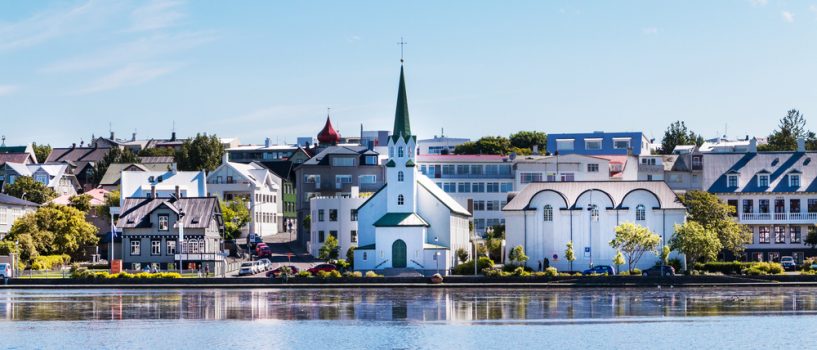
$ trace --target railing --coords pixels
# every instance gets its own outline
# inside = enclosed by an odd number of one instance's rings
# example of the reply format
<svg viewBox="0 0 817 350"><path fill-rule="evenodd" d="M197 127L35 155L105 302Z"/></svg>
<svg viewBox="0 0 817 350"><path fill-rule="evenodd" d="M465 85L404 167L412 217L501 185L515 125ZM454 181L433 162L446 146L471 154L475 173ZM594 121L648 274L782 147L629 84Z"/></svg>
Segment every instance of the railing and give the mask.
<svg viewBox="0 0 817 350"><path fill-rule="evenodd" d="M817 213L740 213L740 221L812 221L817 220Z"/></svg>
<svg viewBox="0 0 817 350"><path fill-rule="evenodd" d="M437 179L513 179L515 175L511 174L431 174L426 176Z"/></svg>
<svg viewBox="0 0 817 350"><path fill-rule="evenodd" d="M418 266L422 269L424 269L424 266L416 261L412 259L413 260L410 260L412 263Z"/></svg>
<svg viewBox="0 0 817 350"><path fill-rule="evenodd" d="M385 260L375 266L374 269L376 269L383 265L390 260L388 259Z"/></svg>

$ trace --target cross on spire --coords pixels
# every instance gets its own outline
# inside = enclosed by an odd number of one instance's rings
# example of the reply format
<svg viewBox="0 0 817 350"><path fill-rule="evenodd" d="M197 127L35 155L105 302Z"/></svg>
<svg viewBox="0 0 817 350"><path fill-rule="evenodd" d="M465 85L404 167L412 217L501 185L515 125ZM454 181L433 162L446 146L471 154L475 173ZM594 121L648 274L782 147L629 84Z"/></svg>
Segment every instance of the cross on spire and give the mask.
<svg viewBox="0 0 817 350"><path fill-rule="evenodd" d="M401 51L401 57L400 62L403 63L404 61L403 55L404 51L404 45L408 44L405 42L404 41L402 36L399 42L396 44L400 45Z"/></svg>

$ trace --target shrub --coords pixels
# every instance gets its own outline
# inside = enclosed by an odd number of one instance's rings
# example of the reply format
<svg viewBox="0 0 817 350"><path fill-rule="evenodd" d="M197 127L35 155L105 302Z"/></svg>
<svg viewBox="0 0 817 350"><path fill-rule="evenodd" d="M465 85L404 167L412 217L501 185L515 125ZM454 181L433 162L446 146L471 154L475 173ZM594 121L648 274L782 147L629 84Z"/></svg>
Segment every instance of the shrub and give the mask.
<svg viewBox="0 0 817 350"><path fill-rule="evenodd" d="M530 268L526 266L521 266L509 264L502 266L502 270L505 272L509 272L513 273L516 269L521 268L528 272L532 272L534 271ZM472 267L473 269L473 264Z"/></svg>
<svg viewBox="0 0 817 350"><path fill-rule="evenodd" d="M52 270L53 268L67 264L70 262L70 257L66 254L61 255L44 255L36 256L33 260L30 267L34 270Z"/></svg>
<svg viewBox="0 0 817 350"><path fill-rule="evenodd" d="M373 271L367 271L365 275L366 278L372 278L383 277L383 275L380 275Z"/></svg>
<svg viewBox="0 0 817 350"><path fill-rule="evenodd" d="M668 260L667 265L673 267L677 273L680 273L682 270L682 263L680 259L676 258L673 258Z"/></svg>
<svg viewBox="0 0 817 350"><path fill-rule="evenodd" d="M777 263L769 262L754 262L746 269L741 272L750 275L757 275L778 274L782 274L784 270L781 264Z"/></svg>
<svg viewBox="0 0 817 350"><path fill-rule="evenodd" d="M350 266L351 265L347 260L343 259L340 259L336 261L335 264L341 271L346 271Z"/></svg>
<svg viewBox="0 0 817 350"><path fill-rule="evenodd" d="M640 269L636 268L634 268L632 272L633 275L641 275L642 273L642 271Z"/></svg>
<svg viewBox="0 0 817 350"><path fill-rule="evenodd" d="M308 271L304 271L306 270L298 272L297 276L300 277L312 277L312 274Z"/></svg>
<svg viewBox="0 0 817 350"><path fill-rule="evenodd" d="M549 267L543 272L545 272L545 276L550 277L556 277L558 274L558 270L554 267Z"/></svg>
<svg viewBox="0 0 817 350"><path fill-rule="evenodd" d="M694 265L694 269L697 270L709 272L719 272L725 274L739 274L743 271L753 266L753 263L748 262L731 261L733 262L718 262L696 263Z"/></svg>
<svg viewBox="0 0 817 350"><path fill-rule="evenodd" d="M343 274L343 277L356 278L360 278L363 276L361 272L357 271L348 271Z"/></svg>
<svg viewBox="0 0 817 350"><path fill-rule="evenodd" d="M513 273L516 276L524 277L528 277L532 274L530 272L525 270L524 268L520 266L515 269Z"/></svg>
<svg viewBox="0 0 817 350"><path fill-rule="evenodd" d="M453 270L453 274L460 275L469 275L473 274L474 270L474 263L472 259L466 262L455 266ZM494 261L487 257L480 257L478 261L478 265L477 267L479 271L482 271L483 269L490 268L494 265Z"/></svg>
<svg viewBox="0 0 817 350"><path fill-rule="evenodd" d="M337 270L333 270L331 271L318 271L317 276L317 277L325 279L330 278L341 278L342 274Z"/></svg>

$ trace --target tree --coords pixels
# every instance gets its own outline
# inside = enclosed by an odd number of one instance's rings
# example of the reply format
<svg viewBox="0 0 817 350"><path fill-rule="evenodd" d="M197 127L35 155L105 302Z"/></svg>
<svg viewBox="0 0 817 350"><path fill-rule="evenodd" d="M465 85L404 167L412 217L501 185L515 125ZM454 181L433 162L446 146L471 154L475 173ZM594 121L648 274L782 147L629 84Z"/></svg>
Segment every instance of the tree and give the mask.
<svg viewBox="0 0 817 350"><path fill-rule="evenodd" d="M152 148L147 148L140 150L138 154L140 157L163 156L175 156L176 151L172 148L168 147L150 147Z"/></svg>
<svg viewBox="0 0 817 350"><path fill-rule="evenodd" d="M609 242L611 247L623 252L627 259L628 268L631 273L645 252L654 252L660 241L660 236L651 232L649 229L643 226L628 222L624 222L615 228L615 238Z"/></svg>
<svg viewBox="0 0 817 350"><path fill-rule="evenodd" d="M329 235L325 241L323 245L319 250L319 259L324 260L333 260L338 258L338 241L333 235Z"/></svg>
<svg viewBox="0 0 817 350"><path fill-rule="evenodd" d="M804 241L804 244L809 245L813 250L817 245L817 229L809 229L806 237Z"/></svg>
<svg viewBox="0 0 817 350"><path fill-rule="evenodd" d="M712 231L706 228L697 222L689 221L681 225L677 224L673 226L675 232L670 242L671 248L681 252L685 255L688 261L688 265L694 264L694 262L701 260L712 260L717 258L717 254L721 250L722 246L716 234Z"/></svg>
<svg viewBox="0 0 817 350"><path fill-rule="evenodd" d="M693 145L700 146L704 141L702 136L698 135L693 132L688 130L683 121L677 121L670 124L666 130L663 138L660 153L663 154L671 154L675 147L679 145Z"/></svg>
<svg viewBox="0 0 817 350"><path fill-rule="evenodd" d="M83 246L95 245L98 241L97 228L85 220L85 213L70 206L50 204L40 207L34 212L29 213L17 219L4 240L9 241L18 241L21 249L21 258L26 259L32 259L38 255L56 255L67 254L73 256L77 256Z"/></svg>
<svg viewBox="0 0 817 350"><path fill-rule="evenodd" d="M48 157L52 150L52 148L49 144L43 145L39 145L36 143L32 143L32 147L36 158L38 163L45 163Z"/></svg>
<svg viewBox="0 0 817 350"><path fill-rule="evenodd" d="M666 245L664 245L661 250L659 257L662 262L664 265L668 265L669 261L669 256L671 252L670 246Z"/></svg>
<svg viewBox="0 0 817 350"><path fill-rule="evenodd" d="M120 203L120 191L111 191L105 195L105 200L103 205L97 207L97 215L106 217L109 221L111 219L110 208L115 207L119 207Z"/></svg>
<svg viewBox="0 0 817 350"><path fill-rule="evenodd" d="M40 204L47 202L57 197L57 193L52 189L28 176L22 176L16 178L14 182L10 184L7 184L5 188L6 194Z"/></svg>
<svg viewBox="0 0 817 350"><path fill-rule="evenodd" d="M185 171L197 171L204 170L209 172L215 169L221 164L223 155L225 151L224 147L219 138L215 135L205 135L197 134L194 139L185 141L180 149L176 154L176 159L179 169Z"/></svg>
<svg viewBox="0 0 817 350"><path fill-rule="evenodd" d="M490 154L501 155L508 154L512 152L516 152L520 154L529 154L530 151L513 147L509 139L501 136L485 136L476 141L472 141L466 142L455 147L454 154Z"/></svg>
<svg viewBox="0 0 817 350"><path fill-rule="evenodd" d="M509 254L509 258L513 264L518 265L523 265L529 258L529 257L525 255L524 249L521 245L517 245L519 246L514 247Z"/></svg>
<svg viewBox="0 0 817 350"><path fill-rule="evenodd" d="M349 264L349 269L353 270L354 268L354 252L356 248L355 246L350 246L346 253L346 260Z"/></svg>
<svg viewBox="0 0 817 350"><path fill-rule="evenodd" d="M683 204L687 207L688 213L688 220L696 222L717 235L723 249L730 252L735 255L739 254L745 249L745 245L752 243L752 233L747 226L739 224L734 218L737 209L721 201L716 195L703 191L689 191L680 198Z"/></svg>
<svg viewBox="0 0 817 350"><path fill-rule="evenodd" d="M94 173L93 182L96 186L100 183L110 164L139 163L140 161L138 156L128 149L121 149L116 147L111 149L94 167Z"/></svg>
<svg viewBox="0 0 817 350"><path fill-rule="evenodd" d="M787 112L787 115L779 120L778 128L769 135L767 144L759 146L757 150L764 151L794 151L797 147L797 138L806 138L807 144L813 147L817 138L814 133L807 130L805 126L806 122L804 117L797 109L792 109Z"/></svg>
<svg viewBox="0 0 817 350"><path fill-rule="evenodd" d="M468 259L468 255L469 255L466 249L462 248L459 248L456 250L456 254L460 263L463 263L467 261Z"/></svg>
<svg viewBox="0 0 817 350"><path fill-rule="evenodd" d="M620 265L622 265L626 263L625 259L623 255L620 250L616 250L618 251L613 259L613 264L616 265L616 272L620 271Z"/></svg>
<svg viewBox="0 0 817 350"><path fill-rule="evenodd" d="M565 255L565 259L569 261L570 268L571 272L573 270L572 265L573 263L576 259L573 247L573 243L572 241L568 241L566 245Z"/></svg>
<svg viewBox="0 0 817 350"><path fill-rule="evenodd" d="M92 197L88 194L79 194L81 195L76 195L69 197L69 205L79 210L87 213L91 208L91 201Z"/></svg>
<svg viewBox="0 0 817 350"><path fill-rule="evenodd" d="M509 139L511 146L515 147L515 148L532 150L534 146L538 146L540 152L544 153L547 143L547 134L543 132L537 131L520 131L510 135Z"/></svg>
<svg viewBox="0 0 817 350"><path fill-rule="evenodd" d="M240 236L241 230L250 220L250 214L247 206L247 202L241 197L235 197L233 200L225 202L220 202L221 210L225 228L224 235L226 240L230 240L235 239Z"/></svg>

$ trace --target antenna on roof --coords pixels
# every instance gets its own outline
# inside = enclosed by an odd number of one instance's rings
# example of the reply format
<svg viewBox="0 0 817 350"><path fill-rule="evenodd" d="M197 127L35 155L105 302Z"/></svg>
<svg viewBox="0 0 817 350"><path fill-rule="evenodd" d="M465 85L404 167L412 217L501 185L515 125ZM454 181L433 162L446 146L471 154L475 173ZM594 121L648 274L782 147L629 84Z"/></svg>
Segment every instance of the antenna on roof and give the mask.
<svg viewBox="0 0 817 350"><path fill-rule="evenodd" d="M5 142L6 136L4 135L3 134L1 138L2 140L2 144L1 142L0 146L5 147Z"/></svg>

